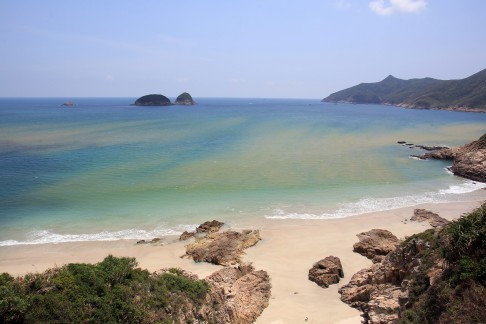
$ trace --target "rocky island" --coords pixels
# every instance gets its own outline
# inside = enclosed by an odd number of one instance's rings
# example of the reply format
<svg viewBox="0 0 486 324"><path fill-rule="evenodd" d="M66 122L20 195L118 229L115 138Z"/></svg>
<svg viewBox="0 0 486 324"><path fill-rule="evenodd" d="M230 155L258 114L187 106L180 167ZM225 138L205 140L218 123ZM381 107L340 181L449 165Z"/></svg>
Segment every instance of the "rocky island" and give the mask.
<svg viewBox="0 0 486 324"><path fill-rule="evenodd" d="M186 92L184 92L177 97L175 103L177 105L196 105L197 103L195 102L190 94Z"/></svg>
<svg viewBox="0 0 486 324"><path fill-rule="evenodd" d="M334 93L323 99L321 102L364 104L380 104L397 106L405 108L424 109L440 109L473 112L486 112L486 69L481 71L466 78L458 80L441 80L430 78L403 80L390 75L380 82L370 83L363 83Z"/></svg>
<svg viewBox="0 0 486 324"><path fill-rule="evenodd" d="M169 98L163 95L159 94L150 94L141 97L136 100L133 105L138 106L168 106L173 105ZM195 105L197 104L189 93L185 92L176 97L175 105Z"/></svg>
<svg viewBox="0 0 486 324"><path fill-rule="evenodd" d="M133 105L138 106L167 106L172 105L170 99L163 95L159 94L150 94L141 97L137 99Z"/></svg>

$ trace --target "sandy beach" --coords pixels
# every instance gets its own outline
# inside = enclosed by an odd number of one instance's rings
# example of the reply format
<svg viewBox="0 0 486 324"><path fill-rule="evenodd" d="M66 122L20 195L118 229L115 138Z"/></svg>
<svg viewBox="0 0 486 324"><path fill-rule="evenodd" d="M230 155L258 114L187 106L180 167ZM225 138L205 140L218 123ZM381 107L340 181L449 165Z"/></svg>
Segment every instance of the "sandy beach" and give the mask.
<svg viewBox="0 0 486 324"><path fill-rule="evenodd" d="M262 240L255 246L248 249L243 261L252 262L256 269L266 270L271 277L272 295L269 306L264 311L256 323L360 323L359 312L339 300L338 288L347 283L353 274L363 268L371 265L371 261L352 251L352 246L357 240L356 234L375 228L388 229L401 239L429 228L428 224L408 221L413 214L414 208L425 208L451 220L479 206L483 200L474 201L423 205L361 215L347 218L328 220L274 220L262 219L260 224L252 224L252 228L260 228ZM192 272L203 278L221 267L205 263L196 263L191 260L179 258L184 254L186 242L179 242L176 237L165 237L161 245L141 244L131 241L89 242L0 247L0 272L8 272L13 275L21 275L31 272L41 272L48 268L74 262L96 263L108 255L137 257L140 267L153 271L169 267L179 267ZM325 290L307 279L308 271L315 262L329 255L334 255L341 259L345 276L339 283ZM486 200L486 190L482 190L481 196Z"/></svg>

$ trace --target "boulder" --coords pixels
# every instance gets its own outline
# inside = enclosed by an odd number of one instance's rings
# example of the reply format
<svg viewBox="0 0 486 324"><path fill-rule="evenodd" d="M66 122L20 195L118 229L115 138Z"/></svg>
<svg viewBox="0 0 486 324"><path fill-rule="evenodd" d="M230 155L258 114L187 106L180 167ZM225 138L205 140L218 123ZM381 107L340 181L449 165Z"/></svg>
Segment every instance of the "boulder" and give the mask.
<svg viewBox="0 0 486 324"><path fill-rule="evenodd" d="M160 94L149 94L151 95L146 95L139 98L135 101L134 105L137 106L167 106L172 105L172 104L169 98Z"/></svg>
<svg viewBox="0 0 486 324"><path fill-rule="evenodd" d="M180 235L179 240L187 240L193 237L195 237L195 232L191 232L185 231Z"/></svg>
<svg viewBox="0 0 486 324"><path fill-rule="evenodd" d="M223 222L220 222L216 220L211 220L213 221L207 221L200 225L196 228L196 233L211 233L218 232L224 224Z"/></svg>
<svg viewBox="0 0 486 324"><path fill-rule="evenodd" d="M412 221L422 222L427 221L431 226L435 228L437 227L441 227L449 223L449 221L441 217L437 214L430 211L428 211L424 209L414 209L414 215L409 219Z"/></svg>
<svg viewBox="0 0 486 324"><path fill-rule="evenodd" d="M186 246L186 255L183 257L192 257L194 261L199 262L203 261L224 266L232 265L240 262L240 257L244 252L245 249L254 245L261 239L260 234L258 230L245 230L241 232L232 231L209 233L206 237L197 238L196 241Z"/></svg>
<svg viewBox="0 0 486 324"><path fill-rule="evenodd" d="M377 229L373 229L369 231L357 234L359 241L353 245L353 251L358 253L370 259L375 263L380 262L383 258L383 257L395 249L399 245L399 241L397 237L387 230Z"/></svg>
<svg viewBox="0 0 486 324"><path fill-rule="evenodd" d="M311 269L309 270L308 277L309 280L314 282L320 286L324 288L328 288L332 284L338 283L340 279L344 277L342 266L339 257L329 256L315 263Z"/></svg>
<svg viewBox="0 0 486 324"><path fill-rule="evenodd" d="M186 92L184 92L177 97L175 103L177 105L196 105L197 103L195 102L190 94Z"/></svg>
<svg viewBox="0 0 486 324"><path fill-rule="evenodd" d="M196 231L192 232L184 231L179 238L179 240L186 240L190 238L194 237L198 234L204 234L218 232L224 224L223 222L220 222L216 220L212 220L214 221L207 221L200 225L196 228Z"/></svg>
<svg viewBox="0 0 486 324"><path fill-rule="evenodd" d="M154 244L161 245L163 243L161 238L153 238L152 240L148 241L143 239L136 242L136 244L152 244L156 245Z"/></svg>
<svg viewBox="0 0 486 324"><path fill-rule="evenodd" d="M217 294L222 302L222 311L228 314L226 323L254 323L257 318L268 305L271 294L271 289L270 278L266 271L261 270L255 271L251 264L246 264L237 268L231 267L226 267L212 274L205 279L211 285L212 295Z"/></svg>

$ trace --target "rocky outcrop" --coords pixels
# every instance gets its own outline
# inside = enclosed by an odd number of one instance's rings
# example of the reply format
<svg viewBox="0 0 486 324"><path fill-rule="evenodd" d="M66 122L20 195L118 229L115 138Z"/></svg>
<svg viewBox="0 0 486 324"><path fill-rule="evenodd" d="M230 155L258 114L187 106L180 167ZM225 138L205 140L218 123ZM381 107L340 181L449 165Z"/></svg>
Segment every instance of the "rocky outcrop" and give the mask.
<svg viewBox="0 0 486 324"><path fill-rule="evenodd" d="M192 237L194 237L198 234L204 234L218 232L224 224L223 222L220 222L216 220L211 220L213 221L207 221L197 227L195 231L193 232L184 231L179 238L179 240L186 240Z"/></svg>
<svg viewBox="0 0 486 324"><path fill-rule="evenodd" d="M211 220L213 221L207 221L200 225L196 228L196 233L211 233L218 232L224 224L225 223L215 220Z"/></svg>
<svg viewBox="0 0 486 324"><path fill-rule="evenodd" d="M137 106L167 106L172 105L172 104L169 98L160 94L149 94L151 95L146 95L139 98L135 101L134 105Z"/></svg>
<svg viewBox="0 0 486 324"><path fill-rule="evenodd" d="M397 141L397 143L403 146L407 146L410 148L415 148L424 150L429 151L435 151L444 149L448 149L448 147L444 146L430 146L422 145L418 144L408 143L405 141L399 140L401 141Z"/></svg>
<svg viewBox="0 0 486 324"><path fill-rule="evenodd" d="M191 232L185 231L180 235L179 240L183 241L186 240L187 240L193 237L195 237L196 233L195 232Z"/></svg>
<svg viewBox="0 0 486 324"><path fill-rule="evenodd" d="M148 241L143 239L136 242L136 244L144 244L163 245L162 239L160 238L153 238L153 239Z"/></svg>
<svg viewBox="0 0 486 324"><path fill-rule="evenodd" d="M359 241L353 245L353 251L358 253L370 259L375 263L379 262L383 259L385 255L396 249L399 244L398 238L390 232L386 230L378 229L373 229L369 231L357 234Z"/></svg>
<svg viewBox="0 0 486 324"><path fill-rule="evenodd" d="M441 149L426 153L422 155L414 155L414 157L416 157L420 159L437 159L450 160L454 160L456 156L457 156L459 152L459 148L443 148Z"/></svg>
<svg viewBox="0 0 486 324"><path fill-rule="evenodd" d="M414 209L414 215L409 219L412 221L422 222L427 221L431 226L435 228L437 227L441 227L449 223L449 221L441 217L437 214L430 211L428 211L424 209Z"/></svg>
<svg viewBox="0 0 486 324"><path fill-rule="evenodd" d="M453 160L453 164L450 170L456 175L476 181L486 182L486 133L478 140L460 147L449 148L433 151L416 157L423 159L446 159Z"/></svg>
<svg viewBox="0 0 486 324"><path fill-rule="evenodd" d="M176 323L236 323L245 324L254 323L257 318L268 305L271 294L271 287L270 278L265 270L255 270L251 264L245 264L236 268L230 267L223 268L213 273L204 279L208 284L210 289L206 295L196 304L188 300L182 299L178 300L179 307L167 306L163 309L166 313L170 314L172 318L177 318ZM153 274L161 276L167 273L174 276L184 277L194 281L199 279L196 275L181 269L163 269Z"/></svg>
<svg viewBox="0 0 486 324"><path fill-rule="evenodd" d="M271 288L270 279L266 271L261 270L255 271L253 267L248 265L241 265L237 268L231 267L226 267L212 274L205 279L211 286L211 293L216 301L220 301L222 306L220 312L224 314L224 321L217 321L221 323L253 323L262 312L268 305L271 294Z"/></svg>
<svg viewBox="0 0 486 324"><path fill-rule="evenodd" d="M177 97L175 103L177 105L196 105L197 103L195 102L190 94L186 92L184 92Z"/></svg>
<svg viewBox="0 0 486 324"><path fill-rule="evenodd" d="M192 257L197 263L202 261L225 266L232 265L240 262L240 257L244 252L245 249L254 245L261 239L260 234L258 230L245 230L241 232L229 231L218 233L210 233L205 237L197 238L195 242L188 245L187 244L185 257Z"/></svg>
<svg viewBox="0 0 486 324"><path fill-rule="evenodd" d="M251 264L242 264L240 258L245 249L254 245L261 239L259 230L245 230L241 232L231 231L219 232L224 223L214 220L203 223L193 232L184 232L180 239L187 237L195 237L196 241L186 246L186 257L191 257L197 262L203 261L226 266L212 274L205 279L211 287L211 292L206 298L205 304L199 312L198 319L209 319L208 323L253 323L268 305L271 294L270 278L266 271L260 270L256 271ZM238 267L228 267L236 263L240 263Z"/></svg>
<svg viewBox="0 0 486 324"><path fill-rule="evenodd" d="M315 263L311 269L309 270L308 277L309 280L314 282L320 286L324 288L328 288L332 284L338 283L340 279L344 277L342 266L339 257L329 256Z"/></svg>
<svg viewBox="0 0 486 324"><path fill-rule="evenodd" d="M339 289L341 296L341 300L349 305L362 311L366 323L393 323L397 321L401 310L403 310L408 300L408 291L416 277L419 268L423 263L422 258L427 252L430 246L428 242L418 236L410 239L404 243L394 251L388 254L381 262L374 264L369 268L361 270L352 276L350 282ZM425 280L427 285L433 283L430 276L439 277L442 271L442 267L440 262L435 262L429 270L430 277L420 278L420 280Z"/></svg>

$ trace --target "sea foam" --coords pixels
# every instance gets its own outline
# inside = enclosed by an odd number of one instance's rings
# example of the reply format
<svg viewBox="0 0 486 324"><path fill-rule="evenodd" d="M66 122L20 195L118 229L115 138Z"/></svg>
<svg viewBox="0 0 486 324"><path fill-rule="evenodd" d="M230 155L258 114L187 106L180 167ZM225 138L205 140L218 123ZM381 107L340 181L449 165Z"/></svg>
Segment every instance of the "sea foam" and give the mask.
<svg viewBox="0 0 486 324"><path fill-rule="evenodd" d="M304 213L286 212L281 209L274 209L270 215L264 215L268 219L330 219L343 218L363 214L414 206L427 203L440 203L457 201L457 195L469 193L486 187L486 183L480 183L471 181L467 181L460 185L452 185L448 188L439 190L435 192L428 192L423 194L384 198L364 198L354 202L341 204L337 210L331 212L317 213Z"/></svg>
<svg viewBox="0 0 486 324"><path fill-rule="evenodd" d="M28 234L29 238L23 241L11 240L0 241L0 246L29 245L57 243L82 242L95 241L137 240L149 240L158 237L176 235L180 235L183 230L194 230L197 225L181 225L176 226L177 230L167 228L159 227L153 230L131 229L116 231L104 231L96 233L84 234L62 234L56 233L46 230L33 231Z"/></svg>

